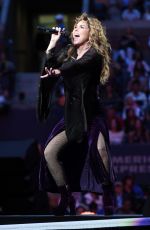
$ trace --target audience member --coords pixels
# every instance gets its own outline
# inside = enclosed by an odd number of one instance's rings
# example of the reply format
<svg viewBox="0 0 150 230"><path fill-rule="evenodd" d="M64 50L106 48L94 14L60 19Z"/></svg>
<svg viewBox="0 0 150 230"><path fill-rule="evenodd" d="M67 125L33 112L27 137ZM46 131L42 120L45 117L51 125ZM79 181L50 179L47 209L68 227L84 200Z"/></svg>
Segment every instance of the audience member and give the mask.
<svg viewBox="0 0 150 230"><path fill-rule="evenodd" d="M118 209L122 208L123 204L123 185L121 181L116 181L115 185L114 186L114 192L115 200L114 198L115 204L115 213L116 213Z"/></svg>
<svg viewBox="0 0 150 230"><path fill-rule="evenodd" d="M148 108L145 112L144 120L143 125L144 125L145 133L146 142L149 143L150 143L150 111Z"/></svg>
<svg viewBox="0 0 150 230"><path fill-rule="evenodd" d="M126 142L129 143L133 143L134 134L136 119L138 118L136 117L134 109L131 109L131 108L127 110L126 113L126 119L124 120L124 124L126 136Z"/></svg>
<svg viewBox="0 0 150 230"><path fill-rule="evenodd" d="M123 127L123 123L124 125L122 117L118 114L115 107L113 106L109 107L107 109L107 118L109 131L111 128L111 124L112 120L116 120L116 121L119 126L119 127Z"/></svg>
<svg viewBox="0 0 150 230"><path fill-rule="evenodd" d="M94 7L92 8L94 8L94 12L93 12L96 17L100 20L104 20L108 19L108 0L94 0L93 3Z"/></svg>
<svg viewBox="0 0 150 230"><path fill-rule="evenodd" d="M132 82L131 91L125 95L125 99L129 97L132 97L135 102L143 109L146 108L147 104L147 101L146 94L140 90L140 82L136 80L137 81L134 81Z"/></svg>
<svg viewBox="0 0 150 230"><path fill-rule="evenodd" d="M122 18L123 20L127 20L131 21L140 19L141 17L141 13L136 9L134 7L132 3L129 3L128 8L123 10L122 14Z"/></svg>
<svg viewBox="0 0 150 230"><path fill-rule="evenodd" d="M64 15L62 14L57 14L56 16L55 14L55 19L56 25L54 26L59 27L62 29L66 27L64 21Z"/></svg>
<svg viewBox="0 0 150 230"><path fill-rule="evenodd" d="M89 210L88 206L83 203L79 203L81 204L76 208L76 215L81 215L88 211L89 211Z"/></svg>
<svg viewBox="0 0 150 230"><path fill-rule="evenodd" d="M134 190L134 180L132 176L128 175L124 177L123 180L123 193L124 199L128 198L132 200L134 202L135 197Z"/></svg>
<svg viewBox="0 0 150 230"><path fill-rule="evenodd" d="M144 0L144 7L145 11L146 9L150 9L150 1L148 0Z"/></svg>
<svg viewBox="0 0 150 230"><path fill-rule="evenodd" d="M147 8L144 13L143 15L143 19L149 21L150 19L150 8Z"/></svg>
<svg viewBox="0 0 150 230"><path fill-rule="evenodd" d="M117 21L121 19L121 12L119 6L119 1L117 0L109 0L108 15L108 19L110 20Z"/></svg>
<svg viewBox="0 0 150 230"><path fill-rule="evenodd" d="M9 99L13 96L15 80L15 67L14 63L8 60L7 59L6 54L3 52L1 52L0 55L0 84L4 93L5 97L8 99Z"/></svg>
<svg viewBox="0 0 150 230"><path fill-rule="evenodd" d="M128 65L128 70L130 74L131 77L133 77L134 73L138 71L145 76L147 76L150 71L150 67L148 63L145 61L141 52L137 51L133 56L133 58L132 63L131 61Z"/></svg>
<svg viewBox="0 0 150 230"><path fill-rule="evenodd" d="M117 87L113 88L113 84L107 84L105 88L105 95L104 100L106 105L107 103L107 106L115 107L117 111L120 111L120 107L122 106L122 101L119 96L119 92L117 92Z"/></svg>
<svg viewBox="0 0 150 230"><path fill-rule="evenodd" d="M127 175L123 178L122 182L123 180L123 192L124 200L129 199L131 203L132 210L134 213L138 213L140 209L140 213L141 211L141 206L139 206L143 203L140 201L144 200L144 195L143 191L139 185L135 182L135 177L131 175Z"/></svg>
<svg viewBox="0 0 150 230"><path fill-rule="evenodd" d="M120 127L119 122L118 124L117 120L113 119L112 118L109 131L110 143L113 144L119 144L123 143L124 137L124 131L123 127Z"/></svg>
<svg viewBox="0 0 150 230"><path fill-rule="evenodd" d="M1 23L0 25L0 53L3 52L3 51L5 47L4 34L4 27Z"/></svg>
<svg viewBox="0 0 150 230"><path fill-rule="evenodd" d="M138 38L133 29L134 28L128 27L125 33L125 34L122 35L120 41L119 40L119 45L118 47L119 53L124 60L125 62L126 60L127 63L128 59L133 59L133 56L135 52L135 51L139 50L140 46L140 44Z"/></svg>
<svg viewBox="0 0 150 230"><path fill-rule="evenodd" d="M132 0L119 0L120 7L122 11L125 9L127 9L131 1Z"/></svg>
<svg viewBox="0 0 150 230"><path fill-rule="evenodd" d="M133 110L136 117L142 119L143 119L143 111L140 107L136 102L137 101L134 101L133 97L128 96L125 100L124 102L124 106L122 114L123 121L124 120L127 118L127 112L130 108L131 109Z"/></svg>
<svg viewBox="0 0 150 230"><path fill-rule="evenodd" d="M132 199L128 198L124 198L126 199L123 199L123 204L121 208L118 208L118 210L116 210L116 214L124 215L124 214L128 215L132 215L136 213L133 211L133 204Z"/></svg>
<svg viewBox="0 0 150 230"><path fill-rule="evenodd" d="M144 12L144 0L134 0L134 6L141 14L142 16Z"/></svg>
<svg viewBox="0 0 150 230"><path fill-rule="evenodd" d="M5 114L9 111L10 105L9 101L7 99L4 94L3 90L0 88L0 115Z"/></svg>
<svg viewBox="0 0 150 230"><path fill-rule="evenodd" d="M146 76L143 70L140 70L135 68L133 75L133 76L128 83L128 85L127 90L130 91L131 91L132 85L132 84L134 81L138 81L140 82L140 86L141 90L142 91L146 93L148 89L148 76Z"/></svg>
<svg viewBox="0 0 150 230"><path fill-rule="evenodd" d="M140 143L138 144L142 143L145 143L146 139L145 138L145 132L143 124L142 126L142 121L140 119L136 119L135 123L135 127L133 133L133 140L132 138L133 143Z"/></svg>

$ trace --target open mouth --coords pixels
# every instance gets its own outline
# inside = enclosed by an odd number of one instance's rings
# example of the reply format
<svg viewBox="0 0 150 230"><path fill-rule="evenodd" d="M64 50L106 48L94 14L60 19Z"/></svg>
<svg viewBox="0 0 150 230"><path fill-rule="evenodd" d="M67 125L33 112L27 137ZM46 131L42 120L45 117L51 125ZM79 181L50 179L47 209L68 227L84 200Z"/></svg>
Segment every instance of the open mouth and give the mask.
<svg viewBox="0 0 150 230"><path fill-rule="evenodd" d="M80 35L79 34L75 34L74 37L80 37Z"/></svg>

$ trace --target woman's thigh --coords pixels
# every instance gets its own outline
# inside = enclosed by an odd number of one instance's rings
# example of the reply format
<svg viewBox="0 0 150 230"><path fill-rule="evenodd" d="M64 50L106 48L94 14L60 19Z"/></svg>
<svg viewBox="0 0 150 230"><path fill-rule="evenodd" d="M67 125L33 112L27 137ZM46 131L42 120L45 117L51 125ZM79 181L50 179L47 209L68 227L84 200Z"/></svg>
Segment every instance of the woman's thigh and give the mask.
<svg viewBox="0 0 150 230"><path fill-rule="evenodd" d="M45 158L48 160L48 159L52 157L56 157L57 159L57 153L59 153L59 152L67 143L68 142L67 137L65 131L63 131L61 132L54 137L54 138L49 141L44 151Z"/></svg>
<svg viewBox="0 0 150 230"><path fill-rule="evenodd" d="M108 155L107 149L105 141L105 139L102 133L100 132L98 136L97 144L97 148L101 158L105 167L107 171L109 170Z"/></svg>

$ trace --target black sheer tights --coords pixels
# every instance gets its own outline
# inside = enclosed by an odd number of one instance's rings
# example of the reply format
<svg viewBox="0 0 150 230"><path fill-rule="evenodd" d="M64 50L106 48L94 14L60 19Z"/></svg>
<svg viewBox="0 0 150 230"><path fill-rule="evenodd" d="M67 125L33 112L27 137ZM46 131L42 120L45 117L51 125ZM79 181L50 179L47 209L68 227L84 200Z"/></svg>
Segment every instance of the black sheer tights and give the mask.
<svg viewBox="0 0 150 230"><path fill-rule="evenodd" d="M58 158L59 151L61 150L64 145L68 143L67 137L65 131L62 131L62 132L56 135L48 144L45 149L44 153L47 164L50 171L58 187L63 186L68 183L67 182L65 176L64 170L62 165ZM108 156L107 152L104 138L101 132L98 137L97 146L98 150L104 165L107 171L109 170L108 163Z"/></svg>
<svg viewBox="0 0 150 230"><path fill-rule="evenodd" d="M58 159L58 156L59 152L65 144L67 144L68 141L67 138L65 131L62 131L62 132L56 135L48 144L45 149L44 153L47 164L50 171L58 187L63 186L66 184L67 184L63 167L61 163Z"/></svg>

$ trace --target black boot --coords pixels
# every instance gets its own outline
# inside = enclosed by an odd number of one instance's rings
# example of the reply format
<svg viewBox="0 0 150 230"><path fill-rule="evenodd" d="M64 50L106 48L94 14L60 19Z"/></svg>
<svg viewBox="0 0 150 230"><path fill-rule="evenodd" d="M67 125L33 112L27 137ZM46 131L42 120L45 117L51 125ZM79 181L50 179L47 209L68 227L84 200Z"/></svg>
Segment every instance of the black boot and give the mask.
<svg viewBox="0 0 150 230"><path fill-rule="evenodd" d="M109 185L103 185L103 200L104 214L107 215L113 215L114 213L114 192L113 185L111 184L107 184Z"/></svg>
<svg viewBox="0 0 150 230"><path fill-rule="evenodd" d="M59 187L59 191L61 196L59 204L57 208L54 212L54 214L58 216L61 215L68 215L66 214L74 215L76 214L75 207L75 201L73 196L72 195L68 185L64 185ZM69 211L66 210L70 209L69 210Z"/></svg>

